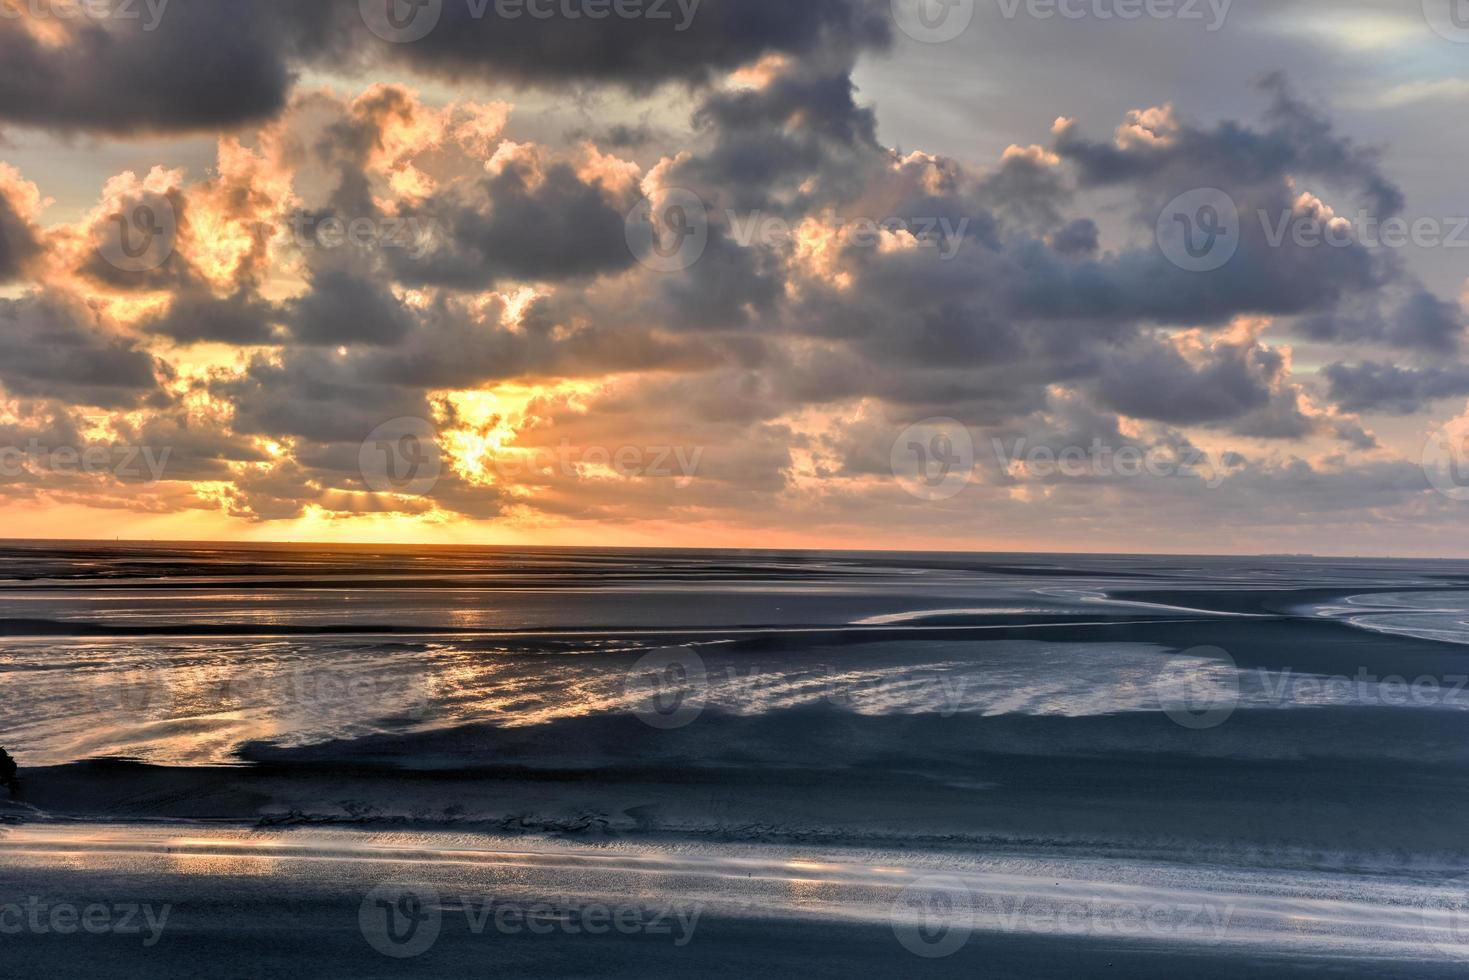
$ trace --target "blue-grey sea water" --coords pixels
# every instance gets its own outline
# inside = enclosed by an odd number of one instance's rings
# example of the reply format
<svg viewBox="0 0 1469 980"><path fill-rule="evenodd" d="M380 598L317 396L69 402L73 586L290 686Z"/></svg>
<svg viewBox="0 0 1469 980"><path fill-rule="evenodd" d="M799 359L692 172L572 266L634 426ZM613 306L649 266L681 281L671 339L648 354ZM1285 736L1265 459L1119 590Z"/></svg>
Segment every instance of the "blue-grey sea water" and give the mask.
<svg viewBox="0 0 1469 980"><path fill-rule="evenodd" d="M0 740L21 765L22 793L0 807L0 891L94 896L118 885L178 896L173 949L145 962L159 975L188 975L190 937L233 935L219 901L269 918L259 881L301 896L301 928L275 921L279 942L340 957L322 975L364 975L389 963L348 919L384 864L441 894L471 888L523 902L543 894L692 896L707 915L703 940L647 958L618 946L546 945L550 976L611 956L610 973L687 974L728 962L781 975L790 957L729 956L755 922L789 953L804 941L840 946L832 974L865 962L966 975L983 962L1007 975L1107 975L1116 961L1137 975L1336 971L1330 975L1451 975L1469 963L1469 834L1469 563L1343 559L365 548L254 548L11 543L0 548ZM428 975L478 955L473 928L384 975ZM963 943L937 957L957 909L968 910ZM33 936L13 949L39 969L48 948ZM461 914L465 901L443 898L437 914ZM264 971L266 951L234 964Z"/></svg>

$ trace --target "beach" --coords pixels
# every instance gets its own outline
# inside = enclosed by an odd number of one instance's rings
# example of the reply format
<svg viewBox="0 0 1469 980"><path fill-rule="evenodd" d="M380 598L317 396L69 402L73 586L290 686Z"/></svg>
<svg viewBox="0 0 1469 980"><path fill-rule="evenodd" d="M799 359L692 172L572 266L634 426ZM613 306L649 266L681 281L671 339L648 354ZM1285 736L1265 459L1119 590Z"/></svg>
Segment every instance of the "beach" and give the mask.
<svg viewBox="0 0 1469 980"><path fill-rule="evenodd" d="M0 806L0 933L20 976L77 976L97 957L158 976L196 975L203 956L217 976L651 975L866 974L1033 976L1456 976L1469 964L1469 853L1453 815L1469 804L1469 751L1464 746L1468 563L1262 559L360 549L274 550L12 545L0 589L0 670L8 692L0 739L21 764L22 794Z"/></svg>

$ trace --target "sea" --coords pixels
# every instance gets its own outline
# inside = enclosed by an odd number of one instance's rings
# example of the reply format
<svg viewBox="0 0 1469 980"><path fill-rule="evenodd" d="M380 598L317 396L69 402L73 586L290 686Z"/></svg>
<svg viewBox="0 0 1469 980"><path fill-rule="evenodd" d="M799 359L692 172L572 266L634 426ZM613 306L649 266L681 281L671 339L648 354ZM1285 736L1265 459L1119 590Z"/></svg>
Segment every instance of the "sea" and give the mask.
<svg viewBox="0 0 1469 980"><path fill-rule="evenodd" d="M215 975L438 976L474 969L478 975L1469 976L1469 562L1329 558L146 544L0 541L0 743L20 765L20 791L0 804L0 951L28 975L77 975L100 953L126 973L189 977L212 955ZM43 907L132 904L172 910L153 945L113 932L65 943L56 929L5 934L6 912L39 897Z"/></svg>

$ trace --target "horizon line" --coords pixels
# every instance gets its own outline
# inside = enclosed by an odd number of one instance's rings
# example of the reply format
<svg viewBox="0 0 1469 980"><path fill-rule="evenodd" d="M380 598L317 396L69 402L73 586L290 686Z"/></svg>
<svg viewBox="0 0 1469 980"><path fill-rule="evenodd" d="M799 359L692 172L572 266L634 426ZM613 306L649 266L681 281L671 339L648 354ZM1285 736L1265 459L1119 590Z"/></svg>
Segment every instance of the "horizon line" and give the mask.
<svg viewBox="0 0 1469 980"><path fill-rule="evenodd" d="M1125 552L1103 551L991 551L970 549L886 548L749 548L630 545L569 545L463 544L384 542L254 541L189 539L129 539L28 537L0 537L0 545L88 544L142 547L205 546L222 550L267 550L287 548L308 548L358 550L367 548L434 551L465 550L512 552L536 551L553 552L622 552L757 553L791 555L810 554L1072 557L1173 558L1312 560L1384 561L1428 561L1461 562L1469 558L1425 555L1382 555L1248 552Z"/></svg>

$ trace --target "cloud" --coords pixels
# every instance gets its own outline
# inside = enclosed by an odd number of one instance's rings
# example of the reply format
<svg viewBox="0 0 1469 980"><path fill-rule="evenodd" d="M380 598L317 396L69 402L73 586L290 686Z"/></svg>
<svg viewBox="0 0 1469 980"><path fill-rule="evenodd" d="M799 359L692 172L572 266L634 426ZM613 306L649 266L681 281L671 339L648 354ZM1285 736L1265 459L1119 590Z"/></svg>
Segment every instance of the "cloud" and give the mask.
<svg viewBox="0 0 1469 980"><path fill-rule="evenodd" d="M1330 119L1294 95L1282 74L1276 72L1262 81L1260 88L1272 98L1263 128L1252 128L1230 121L1207 128L1178 120L1169 106L1132 115L1111 144L1088 140L1071 124L1060 128L1054 145L1057 153L1078 167L1084 184L1094 186L1136 182L1142 179L1176 177L1183 170L1202 187L1217 179L1223 187L1271 186L1293 175L1311 175L1331 179L1360 191L1370 202L1374 213L1385 219L1401 211L1404 201L1402 191L1381 173L1379 153L1337 133Z"/></svg>
<svg viewBox="0 0 1469 980"><path fill-rule="evenodd" d="M1421 103L1445 102L1450 103L1459 103L1469 96L1469 78L1445 78L1426 81L1420 81L1396 85L1376 95L1372 100L1375 105L1385 108L1400 108Z"/></svg>
<svg viewBox="0 0 1469 980"><path fill-rule="evenodd" d="M1313 341L1353 343L1374 342L1444 354L1456 352L1460 347L1465 333L1466 316L1459 304L1441 299L1415 284L1405 291L1399 289L1395 307L1386 307L1382 300L1393 295L1393 291L1386 291L1365 301L1301 318L1297 325L1298 332Z"/></svg>
<svg viewBox="0 0 1469 980"><path fill-rule="evenodd" d="M1332 399L1346 410L1362 412L1378 411L1401 415L1409 415L1421 411L1437 400L1469 396L1469 367L1461 365L1414 369L1387 363L1368 361L1353 365L1339 362L1325 366L1321 372L1328 382Z"/></svg>
<svg viewBox="0 0 1469 980"><path fill-rule="evenodd" d="M179 293L161 316L143 321L139 328L144 332L162 335L182 344L211 343L251 346L273 343L277 338L272 325L280 316L274 307L245 292L240 292L222 299L205 292Z"/></svg>
<svg viewBox="0 0 1469 980"><path fill-rule="evenodd" d="M55 399L77 405L116 409L139 407L158 390L158 377L164 366L109 324L81 298L61 293L35 292L18 299L0 299L0 382L8 392L25 398Z"/></svg>
<svg viewBox="0 0 1469 980"><path fill-rule="evenodd" d="M1316 424L1303 409L1300 389L1291 382L1288 352L1258 342L1264 324L1245 321L1223 336L1208 338L1195 331L1168 338L1146 336L1106 357L1097 383L1101 403L1128 416L1178 425L1224 425L1242 435L1268 439L1300 439L1316 430Z"/></svg>
<svg viewBox="0 0 1469 980"><path fill-rule="evenodd" d="M603 183L597 176L583 177L569 160L546 160L533 148L524 153L497 155L498 171L478 182L460 183L423 201L419 208L434 219L432 240L423 250L393 249L391 256L397 278L413 285L437 285L463 289L485 289L505 280L549 281L621 271L636 261L627 243L626 216L637 199Z"/></svg>
<svg viewBox="0 0 1469 980"><path fill-rule="evenodd" d="M463 81L469 79L555 87L589 83L622 85L638 92L666 82L701 83L772 52L807 58L886 45L890 32L885 0L807 0L796 6L781 0L717 0L659 5L670 17L567 17L499 16L497 3L446 2L432 31L413 43L389 43L370 32L357 0L265 0L247 7L230 0L190 0L186 2L135 5L134 16L55 18L15 10L0 35L0 120L18 125L120 136L219 129L268 120L284 110L301 73L370 69Z"/></svg>
<svg viewBox="0 0 1469 980"><path fill-rule="evenodd" d="M320 48L328 40L329 10L340 3L298 4L270 1L249 7L225 0L193 0L167 4L157 18L138 3L135 18L35 17L15 3L0 37L0 120L19 125L120 136L209 129L265 120L281 109L295 80L294 58Z"/></svg>
<svg viewBox="0 0 1469 980"><path fill-rule="evenodd" d="M289 302L286 319L296 339L306 344L321 345L362 344L389 346L399 343L413 331L414 316L392 292L379 282L355 276L343 271L327 270L314 276L305 295Z"/></svg>
<svg viewBox="0 0 1469 980"><path fill-rule="evenodd" d="M23 180L18 171L8 165L0 164L0 285L19 279L43 250L40 231L35 222L35 213L40 207L40 194L35 185Z"/></svg>
<svg viewBox="0 0 1469 980"><path fill-rule="evenodd" d="M475 4L444 3L442 18L434 30L417 43L394 45L374 53L428 74L457 79L468 75L523 84L614 83L641 90L666 81L706 82L768 54L779 54L802 60L820 60L838 53L887 46L892 32L887 0L805 0L797 6L782 0L688 0L655 6L668 15L653 17L496 17L493 1L486 16L478 17Z"/></svg>
<svg viewBox="0 0 1469 980"><path fill-rule="evenodd" d="M32 249L16 267L23 294L0 308L0 386L69 418L86 405L114 411L119 433L178 446L182 486L139 493L140 508L214 508L245 521L398 516L427 523L483 518L530 528L569 523L888 528L897 513L937 529L976 517L1084 528L1089 509L1194 523L1235 507L1259 507L1264 522L1289 510L1270 493L1294 494L1326 510L1411 500L1404 463L1351 413L1459 390L1453 370L1332 365L1319 382L1296 375L1288 337L1308 339L1310 360L1356 345L1441 357L1459 349L1463 312L1415 279L1402 262L1361 246L1315 249L1279 239L1255 215L1311 218L1356 206L1387 215L1403 205L1381 159L1273 80L1263 116L1204 124L1178 105L1146 105L1124 112L1101 141L1063 121L1047 144L1004 141L987 164L884 145L875 111L852 82L857 48L883 43L873 4L816 0L781 19L761 0L738 8L705 0L726 36L692 34L685 49L656 33L521 30L491 38L476 23L403 46L363 39L361 22L269 8L282 66L415 74L569 87L612 78L630 103L668 79L696 83L655 97L690 106L688 123L535 140L507 102L417 94L405 84L374 84L353 95L281 87L259 125L220 133L209 169L168 161L106 181L99 205L75 222L37 230L35 193L0 195L0 221ZM928 417L950 417L984 435L1048 445L1135 444L1173 459L1206 452L1220 479L1030 476L989 467L981 494L924 510L891 477L896 434ZM1225 268L1201 274L1172 264L1155 242L1157 218L1173 196L1204 185L1224 189L1242 211L1240 248ZM696 260L670 269L639 261L629 217L646 196L656 207L676 189L693 198L709 233ZM384 422L416 418L445 468L419 495L373 488L360 456ZM167 260L140 270L106 260L95 241L140 205L171 213L176 223ZM196 125L158 108L118 126L129 134ZM663 454L665 466L618 473L617 452Z"/></svg>

